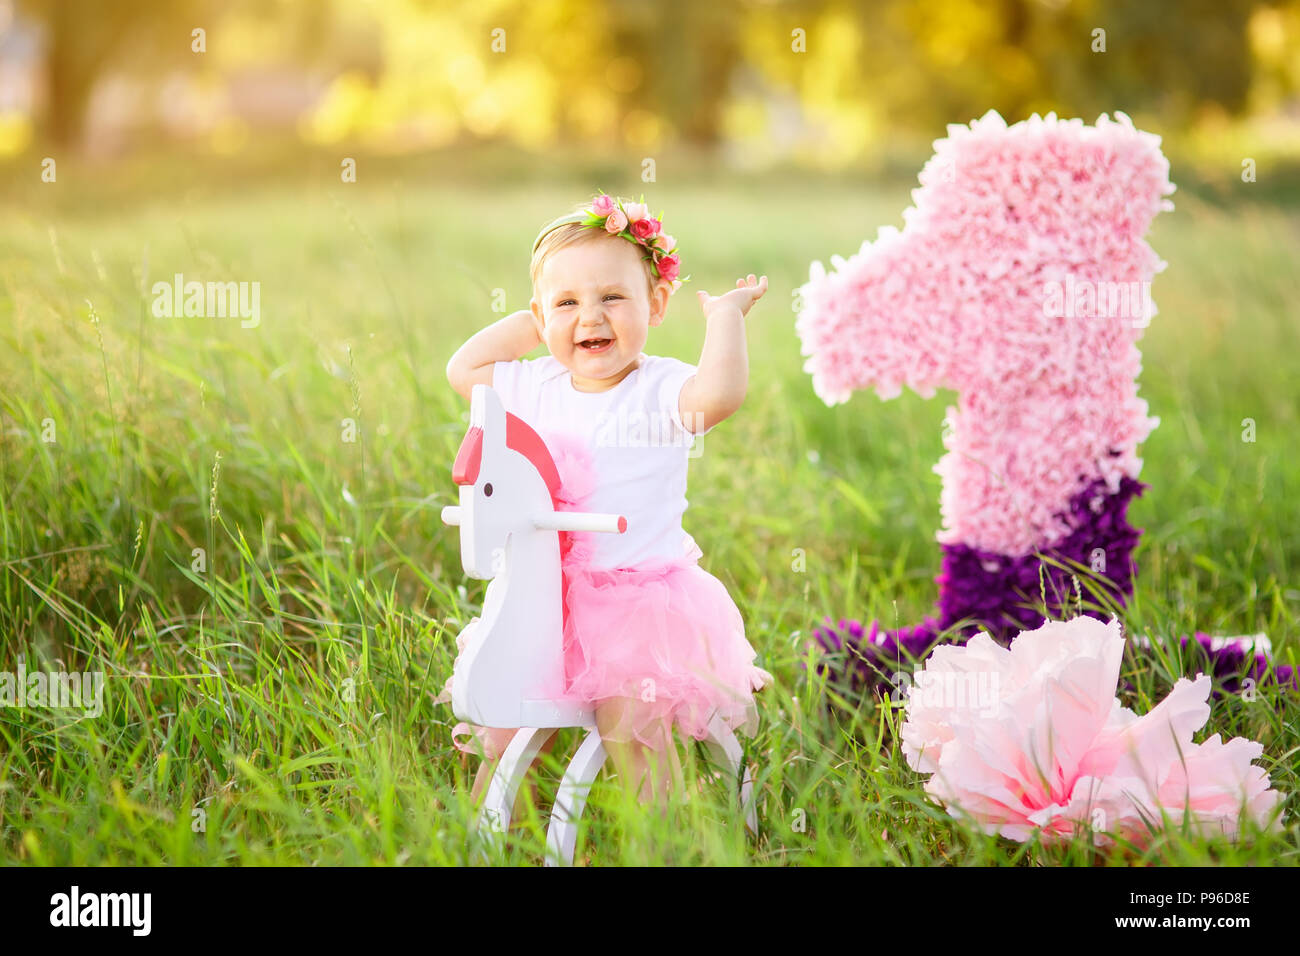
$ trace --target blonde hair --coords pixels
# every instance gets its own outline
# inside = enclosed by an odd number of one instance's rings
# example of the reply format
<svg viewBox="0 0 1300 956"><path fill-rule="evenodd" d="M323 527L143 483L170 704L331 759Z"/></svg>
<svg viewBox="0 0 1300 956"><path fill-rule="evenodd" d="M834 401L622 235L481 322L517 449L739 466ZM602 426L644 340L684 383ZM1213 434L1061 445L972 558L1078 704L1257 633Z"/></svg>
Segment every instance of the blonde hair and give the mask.
<svg viewBox="0 0 1300 956"><path fill-rule="evenodd" d="M549 231L541 238L533 252L530 265L530 273L533 286L535 290L546 259L563 248L584 242L603 240L627 243L626 239L609 234L601 229L584 226L578 223L566 223ZM647 278L647 297L652 296L654 288L658 280L654 273L652 260L648 256L643 258L642 266Z"/></svg>

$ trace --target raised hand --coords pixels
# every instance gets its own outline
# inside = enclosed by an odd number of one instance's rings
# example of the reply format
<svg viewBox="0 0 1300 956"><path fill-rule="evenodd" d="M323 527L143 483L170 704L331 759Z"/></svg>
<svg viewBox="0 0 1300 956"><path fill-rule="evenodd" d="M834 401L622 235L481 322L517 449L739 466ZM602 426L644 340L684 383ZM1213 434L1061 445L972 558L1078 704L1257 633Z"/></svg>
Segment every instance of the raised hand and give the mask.
<svg viewBox="0 0 1300 956"><path fill-rule="evenodd" d="M749 274L747 278L737 279L736 288L720 296L713 296L700 289L697 294L705 315L711 316L720 311L735 308L743 316L747 314L753 303L763 296L767 290L768 284L766 276L756 279L755 274Z"/></svg>

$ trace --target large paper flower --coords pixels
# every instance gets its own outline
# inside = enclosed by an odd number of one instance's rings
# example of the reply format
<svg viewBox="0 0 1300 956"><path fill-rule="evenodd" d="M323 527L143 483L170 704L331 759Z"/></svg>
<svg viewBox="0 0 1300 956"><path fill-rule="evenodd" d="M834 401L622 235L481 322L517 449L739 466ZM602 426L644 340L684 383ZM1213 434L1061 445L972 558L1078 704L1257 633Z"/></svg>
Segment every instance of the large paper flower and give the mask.
<svg viewBox="0 0 1300 956"><path fill-rule="evenodd" d="M1243 812L1261 827L1281 826L1272 816L1283 795L1271 789L1266 772L1251 762L1262 755L1262 744L1239 737L1223 743L1218 733L1197 744L1191 738L1208 720L1211 678L1179 679L1166 699L1142 717L1122 706L1115 696L1125 642L1117 619L1105 624L1085 615L1066 622L1050 622L1019 635L1007 650L982 633L963 646L937 647L909 691L901 737L903 753L912 768L931 775L924 788L955 817L972 820L985 831L1024 842L1037 830L1049 841L1091 830L1095 844L1111 843L1116 835L1142 847L1166 820L1204 835L1237 836Z"/></svg>

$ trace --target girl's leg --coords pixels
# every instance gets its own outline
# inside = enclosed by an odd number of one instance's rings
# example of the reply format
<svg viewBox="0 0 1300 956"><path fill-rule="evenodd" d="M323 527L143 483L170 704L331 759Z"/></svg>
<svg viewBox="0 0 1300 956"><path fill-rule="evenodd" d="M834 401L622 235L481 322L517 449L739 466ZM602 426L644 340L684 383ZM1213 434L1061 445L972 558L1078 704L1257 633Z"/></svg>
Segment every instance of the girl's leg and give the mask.
<svg viewBox="0 0 1300 956"><path fill-rule="evenodd" d="M654 718L645 704L633 698L610 698L599 703L596 709L597 728L627 792L635 794L642 803L657 804L665 813L670 792L681 792L683 785L682 769L670 723L666 718ZM654 747L643 745L633 734L634 730L653 743Z"/></svg>
<svg viewBox="0 0 1300 956"><path fill-rule="evenodd" d="M489 783L501 756L518 729L486 728L487 742L487 753L481 761L471 791L471 796L475 803L479 801ZM533 775L540 761L540 754L550 754L557 735L552 735L542 747L539 756L529 768L526 786L517 794L511 817L513 828L519 826L522 819L526 799L533 807L537 806L536 784Z"/></svg>

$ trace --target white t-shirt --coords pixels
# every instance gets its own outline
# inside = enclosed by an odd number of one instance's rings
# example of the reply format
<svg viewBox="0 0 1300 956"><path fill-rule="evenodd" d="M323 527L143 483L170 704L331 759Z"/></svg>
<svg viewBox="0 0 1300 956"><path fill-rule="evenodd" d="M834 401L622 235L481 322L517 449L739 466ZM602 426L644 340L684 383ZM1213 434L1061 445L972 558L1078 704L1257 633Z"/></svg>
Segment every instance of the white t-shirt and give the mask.
<svg viewBox="0 0 1300 956"><path fill-rule="evenodd" d="M522 418L545 439L549 433L567 433L582 440L591 452L596 487L582 505L585 511L620 514L627 518L627 530L621 534L591 534L592 562L598 568L626 568L679 557L695 548L695 541L682 529L681 520L686 507L687 467L693 435L684 427L678 406L681 387L696 371L696 367L670 357L641 354L639 366L612 388L601 392L583 392L573 387L571 372L550 354L530 360L494 363L492 386L508 411Z"/></svg>

